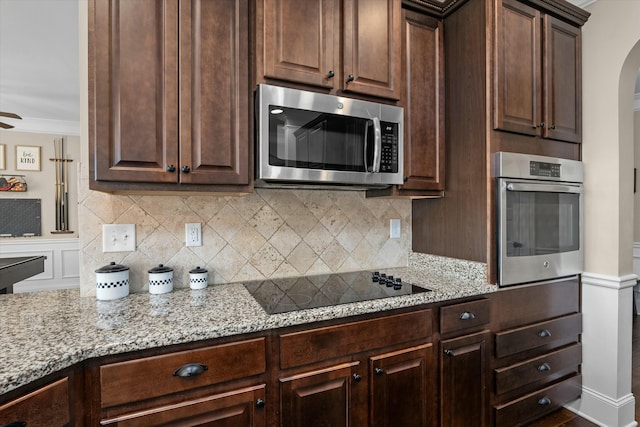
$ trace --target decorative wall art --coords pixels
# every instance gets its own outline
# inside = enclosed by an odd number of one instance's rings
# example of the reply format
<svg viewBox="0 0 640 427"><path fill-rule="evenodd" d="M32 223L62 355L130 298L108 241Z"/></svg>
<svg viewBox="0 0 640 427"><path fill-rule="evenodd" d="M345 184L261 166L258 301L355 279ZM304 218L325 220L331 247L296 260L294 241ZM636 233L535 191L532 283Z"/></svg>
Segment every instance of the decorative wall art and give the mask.
<svg viewBox="0 0 640 427"><path fill-rule="evenodd" d="M5 170L6 166L5 146L4 144L0 144L0 170Z"/></svg>
<svg viewBox="0 0 640 427"><path fill-rule="evenodd" d="M37 146L22 146L18 145L16 148L16 170L35 171L40 171L41 169L40 155L41 147Z"/></svg>

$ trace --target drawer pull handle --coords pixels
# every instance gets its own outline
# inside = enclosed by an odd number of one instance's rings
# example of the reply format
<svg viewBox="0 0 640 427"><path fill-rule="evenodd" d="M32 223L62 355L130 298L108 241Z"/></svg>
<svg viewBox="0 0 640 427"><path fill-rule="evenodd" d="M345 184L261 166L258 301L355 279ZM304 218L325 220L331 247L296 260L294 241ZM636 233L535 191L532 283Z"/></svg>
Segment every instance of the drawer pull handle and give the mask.
<svg viewBox="0 0 640 427"><path fill-rule="evenodd" d="M550 399L546 396L544 397L538 401L538 404L542 406L546 406L551 404L552 403Z"/></svg>
<svg viewBox="0 0 640 427"><path fill-rule="evenodd" d="M0 425L0 427L26 427L27 425L27 423L23 421L15 421L9 423Z"/></svg>
<svg viewBox="0 0 640 427"><path fill-rule="evenodd" d="M265 404L265 402L264 400L259 398L259 399L256 400L256 407L259 408L264 408Z"/></svg>
<svg viewBox="0 0 640 427"><path fill-rule="evenodd" d="M184 365L177 369L172 375L177 376L183 378L187 378L200 375L209 368L205 365L197 363L190 363L185 365Z"/></svg>
<svg viewBox="0 0 640 427"><path fill-rule="evenodd" d="M542 338L549 337L551 336L551 332L549 330L545 329L538 333L538 336Z"/></svg>
<svg viewBox="0 0 640 427"><path fill-rule="evenodd" d="M380 368L375 368L375 370L374 370L376 374L376 375L381 376L384 374L384 370Z"/></svg>
<svg viewBox="0 0 640 427"><path fill-rule="evenodd" d="M470 320L475 319L475 315L474 313L465 311L459 316L460 320Z"/></svg>
<svg viewBox="0 0 640 427"><path fill-rule="evenodd" d="M552 370L549 364L545 362L539 366L538 366L537 370L541 372L548 371Z"/></svg>

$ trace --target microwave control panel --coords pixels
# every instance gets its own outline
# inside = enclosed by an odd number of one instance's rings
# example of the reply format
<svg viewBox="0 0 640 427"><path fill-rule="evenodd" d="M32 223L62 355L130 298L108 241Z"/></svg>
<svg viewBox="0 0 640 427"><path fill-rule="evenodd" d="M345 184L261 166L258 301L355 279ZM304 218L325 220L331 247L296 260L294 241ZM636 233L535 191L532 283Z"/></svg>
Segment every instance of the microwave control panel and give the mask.
<svg viewBox="0 0 640 427"><path fill-rule="evenodd" d="M536 176L549 177L560 178L560 164L542 162L534 161L530 161L530 176Z"/></svg>
<svg viewBox="0 0 640 427"><path fill-rule="evenodd" d="M381 122L381 152L380 173L398 173L398 123Z"/></svg>

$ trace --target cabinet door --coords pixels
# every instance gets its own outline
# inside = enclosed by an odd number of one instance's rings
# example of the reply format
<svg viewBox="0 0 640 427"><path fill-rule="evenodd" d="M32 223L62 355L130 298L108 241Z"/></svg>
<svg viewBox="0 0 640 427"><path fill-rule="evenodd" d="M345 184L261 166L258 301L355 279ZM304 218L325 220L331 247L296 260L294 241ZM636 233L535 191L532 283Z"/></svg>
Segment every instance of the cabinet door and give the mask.
<svg viewBox="0 0 640 427"><path fill-rule="evenodd" d="M544 81L544 113L544 137L573 142L581 142L582 115L581 80L581 30L573 26L548 15L544 15L544 22L544 68L545 72Z"/></svg>
<svg viewBox="0 0 640 427"><path fill-rule="evenodd" d="M176 403L124 415L114 418L101 421L101 425L109 425L121 427L130 426L164 426L171 425L225 427L251 427L266 426L265 407L265 389L264 385L232 391L225 393Z"/></svg>
<svg viewBox="0 0 640 427"><path fill-rule="evenodd" d="M542 82L541 69L541 20L540 11L514 0L502 0L497 2L496 22L495 58L494 117L494 128L530 135L537 135L542 121L541 86Z"/></svg>
<svg viewBox="0 0 640 427"><path fill-rule="evenodd" d="M401 2L397 0L344 0L343 31L343 90L355 92L397 100L400 99L401 72L400 68L401 46Z"/></svg>
<svg viewBox="0 0 640 427"><path fill-rule="evenodd" d="M89 20L91 50L89 59L90 89L90 140L91 160L90 165L95 181L158 182L177 182L179 174L166 171L169 165L178 166L178 3L174 0L142 0L138 1L94 0L91 4Z"/></svg>
<svg viewBox="0 0 640 427"><path fill-rule="evenodd" d="M375 426L409 426L414 427L431 426L434 418L433 408L428 404L434 400L433 386L436 382L435 373L432 369L432 344L427 344L370 358L371 410L372 419L370 425Z"/></svg>
<svg viewBox="0 0 640 427"><path fill-rule="evenodd" d="M249 67L248 54L249 13L247 0L189 0L180 3L180 181L184 183L207 184L249 184L249 99L248 76Z"/></svg>
<svg viewBox="0 0 640 427"><path fill-rule="evenodd" d="M257 3L263 7L259 11L263 17L264 68L263 72L266 77L330 88L334 87L336 68L338 62L334 56L339 50L335 43L339 38L339 0L312 0L301 2L297 0L265 0Z"/></svg>
<svg viewBox="0 0 640 427"><path fill-rule="evenodd" d="M352 387L366 388L365 384L352 376L354 367L358 363L347 363L324 369L307 372L280 380L281 427L341 426L345 427L356 424L351 419L351 403Z"/></svg>
<svg viewBox="0 0 640 427"><path fill-rule="evenodd" d="M18 425L22 422L29 426L65 426L70 424L71 420L71 414L69 402L69 378L64 378L43 387L15 400L0 406L0 424L4 426Z"/></svg>
<svg viewBox="0 0 640 427"><path fill-rule="evenodd" d="M405 109L404 134L405 159L404 166L406 181L400 188L410 190L445 190L445 144L444 121L444 81L443 34L442 21L411 11L403 10L403 39L402 47L403 105Z"/></svg>
<svg viewBox="0 0 640 427"><path fill-rule="evenodd" d="M441 425L453 427L478 426L487 425L487 413L486 408L487 402L486 375L488 368L488 345L490 333L485 332L442 341L441 344L441 386L440 391L441 413Z"/></svg>

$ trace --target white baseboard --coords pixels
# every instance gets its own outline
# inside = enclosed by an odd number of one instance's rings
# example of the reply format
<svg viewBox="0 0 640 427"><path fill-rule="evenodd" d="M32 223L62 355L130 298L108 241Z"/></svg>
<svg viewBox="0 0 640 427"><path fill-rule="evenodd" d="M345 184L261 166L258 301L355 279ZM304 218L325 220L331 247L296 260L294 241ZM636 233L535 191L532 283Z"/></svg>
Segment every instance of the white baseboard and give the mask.
<svg viewBox="0 0 640 427"><path fill-rule="evenodd" d="M18 240L2 240L0 247L0 257L6 258L11 257L34 256L42 255L46 256L44 272L23 281L14 284L14 293L75 288L79 288L80 279L79 242L78 238L71 239L40 239Z"/></svg>
<svg viewBox="0 0 640 427"><path fill-rule="evenodd" d="M595 424L604 427L635 427L639 424L635 420L635 399L633 394L629 394L619 399L614 400L602 394L583 386L581 398L567 405L566 408ZM588 413L582 411L581 408L589 408ZM596 418L589 414L598 414Z"/></svg>

